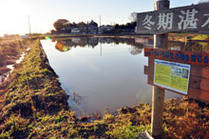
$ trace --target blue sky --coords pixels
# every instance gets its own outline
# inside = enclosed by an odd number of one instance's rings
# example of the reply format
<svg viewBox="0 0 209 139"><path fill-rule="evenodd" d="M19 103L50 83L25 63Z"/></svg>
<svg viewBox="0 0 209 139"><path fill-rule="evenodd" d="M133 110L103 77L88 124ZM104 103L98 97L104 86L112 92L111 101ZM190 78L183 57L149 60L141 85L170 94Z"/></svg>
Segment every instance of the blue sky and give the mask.
<svg viewBox="0 0 209 139"><path fill-rule="evenodd" d="M43 33L53 29L53 23L58 19L66 19L72 22L78 22L82 21L86 22L92 20L99 23L99 16L101 14L102 24L113 24L117 23L122 24L130 21L129 17L131 12L144 12L153 10L155 0L94 0L0 0L0 20L1 18L0 27L0 35L6 34L12 34L16 33L21 34L28 33L28 15L30 15L31 29L33 33L37 32L41 32ZM172 8L174 7L185 6L193 4L197 4L199 0L170 0L170 7Z"/></svg>

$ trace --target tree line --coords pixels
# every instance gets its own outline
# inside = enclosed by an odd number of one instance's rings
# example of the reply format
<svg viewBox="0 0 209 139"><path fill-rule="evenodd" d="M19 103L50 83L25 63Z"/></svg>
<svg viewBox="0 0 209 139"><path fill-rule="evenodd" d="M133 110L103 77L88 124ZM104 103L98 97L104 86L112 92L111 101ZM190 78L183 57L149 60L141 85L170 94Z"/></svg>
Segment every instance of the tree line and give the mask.
<svg viewBox="0 0 209 139"><path fill-rule="evenodd" d="M52 30L51 33L71 33L71 32L74 27L74 29L76 28L89 30L96 29L97 27L98 32L97 30L97 34L100 29L98 28L105 28L110 27L112 28L108 30L104 30L103 33L115 33L130 32L134 32L135 30L136 24L136 20L134 21L129 22L125 24L120 24L108 25L98 26L98 25L95 21L91 20L90 22L77 22L79 23L72 22L72 23L70 22L66 19L57 19L59 20L55 21L53 25L54 25L55 30Z"/></svg>

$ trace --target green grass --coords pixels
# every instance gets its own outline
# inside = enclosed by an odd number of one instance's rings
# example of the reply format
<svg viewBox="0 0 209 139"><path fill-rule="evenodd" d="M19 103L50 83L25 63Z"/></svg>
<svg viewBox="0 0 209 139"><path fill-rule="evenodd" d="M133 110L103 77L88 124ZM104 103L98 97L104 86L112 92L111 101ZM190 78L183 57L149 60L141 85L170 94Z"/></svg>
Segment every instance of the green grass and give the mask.
<svg viewBox="0 0 209 139"><path fill-rule="evenodd" d="M209 35L205 35L201 34L202 35L198 35L192 38L192 40L208 40L209 39Z"/></svg>

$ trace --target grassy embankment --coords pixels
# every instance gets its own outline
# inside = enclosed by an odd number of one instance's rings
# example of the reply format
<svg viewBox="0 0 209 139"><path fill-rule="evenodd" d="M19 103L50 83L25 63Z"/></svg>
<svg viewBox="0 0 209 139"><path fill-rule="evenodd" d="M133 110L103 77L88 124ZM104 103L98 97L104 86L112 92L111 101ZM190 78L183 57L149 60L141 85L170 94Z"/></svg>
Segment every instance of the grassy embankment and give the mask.
<svg viewBox="0 0 209 139"><path fill-rule="evenodd" d="M68 97L62 89L56 75L51 68L38 39L32 43L34 43L33 47L22 63L18 65L12 75L12 80L8 89L3 96L4 99L0 101L0 138L48 138L52 137L57 138L137 138L139 132L147 130L150 131L151 109L148 104L142 104L129 108L122 108L118 111L118 115L116 116L109 114L104 115L103 119L94 121L90 123L83 123L78 120L70 109L67 104L67 99ZM165 132L162 138L207 138L209 134L209 107L203 103L198 103L189 99L179 99L175 100L170 100L165 102L163 125Z"/></svg>

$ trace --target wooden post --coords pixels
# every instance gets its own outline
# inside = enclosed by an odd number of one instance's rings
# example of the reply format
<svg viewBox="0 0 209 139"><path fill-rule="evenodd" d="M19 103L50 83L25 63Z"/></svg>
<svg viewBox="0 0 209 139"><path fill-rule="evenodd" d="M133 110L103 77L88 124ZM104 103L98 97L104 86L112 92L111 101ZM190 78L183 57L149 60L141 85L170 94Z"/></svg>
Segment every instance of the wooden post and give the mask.
<svg viewBox="0 0 209 139"><path fill-rule="evenodd" d="M162 135L163 131L162 122L163 115L163 111L164 99L165 89L157 87L153 87L152 105L152 110L151 127L151 132L153 137L156 138ZM163 34L157 35L156 33L154 36L154 48L167 48L168 40L168 34ZM169 9L170 2L168 1L170 0L158 0L160 1L156 1L154 6L155 8L155 10Z"/></svg>

